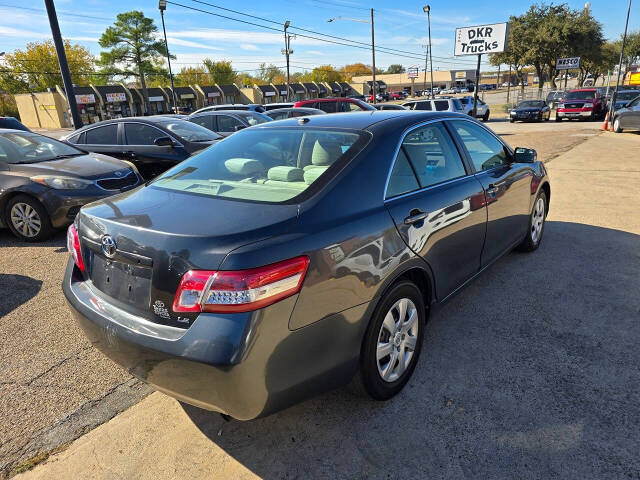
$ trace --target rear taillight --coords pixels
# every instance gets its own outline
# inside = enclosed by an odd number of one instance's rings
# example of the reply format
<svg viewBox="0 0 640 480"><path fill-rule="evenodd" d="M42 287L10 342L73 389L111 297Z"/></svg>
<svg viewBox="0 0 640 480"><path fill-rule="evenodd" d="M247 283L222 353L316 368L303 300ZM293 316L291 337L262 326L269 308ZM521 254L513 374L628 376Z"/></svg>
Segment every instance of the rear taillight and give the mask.
<svg viewBox="0 0 640 480"><path fill-rule="evenodd" d="M74 224L71 224L68 229L67 236L67 248L74 261L75 265L83 272L85 271L85 266L80 245L78 232Z"/></svg>
<svg viewBox="0 0 640 480"><path fill-rule="evenodd" d="M308 257L302 256L265 266L248 270L234 271L208 271L192 270L185 273L182 278L174 299L173 306L173 312L246 312L265 307L299 292L305 277L309 262Z"/></svg>

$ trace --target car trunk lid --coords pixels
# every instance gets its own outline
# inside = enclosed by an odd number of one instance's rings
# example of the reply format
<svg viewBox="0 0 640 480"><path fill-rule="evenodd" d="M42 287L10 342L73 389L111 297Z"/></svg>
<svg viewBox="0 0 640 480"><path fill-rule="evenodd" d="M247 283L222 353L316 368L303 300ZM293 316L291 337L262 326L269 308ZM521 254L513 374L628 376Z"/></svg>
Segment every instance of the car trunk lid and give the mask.
<svg viewBox="0 0 640 480"><path fill-rule="evenodd" d="M281 205L236 201L147 187L96 202L83 208L78 218L79 232L87 269L88 280L116 306L155 322L186 328L195 318L195 314L176 315L171 308L175 292L184 273L190 270L217 270L228 253L238 247L284 233L296 222L298 211L297 205Z"/></svg>

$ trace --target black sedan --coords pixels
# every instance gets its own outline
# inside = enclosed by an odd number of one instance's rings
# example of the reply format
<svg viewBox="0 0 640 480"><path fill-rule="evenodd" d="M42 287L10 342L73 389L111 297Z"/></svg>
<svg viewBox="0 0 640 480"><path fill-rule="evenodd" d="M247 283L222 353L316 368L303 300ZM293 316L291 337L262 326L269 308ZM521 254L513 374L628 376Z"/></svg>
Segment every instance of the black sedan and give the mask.
<svg viewBox="0 0 640 480"><path fill-rule="evenodd" d="M188 121L201 126L224 137L228 136L235 132L245 128L267 122L272 120L272 118L263 113L252 111L207 111L194 114L187 118Z"/></svg>
<svg viewBox="0 0 640 480"><path fill-rule="evenodd" d="M390 399L405 386L418 362L428 314L510 250L536 251L542 240L551 187L545 170L532 149L513 149L484 125L465 115L447 112L377 111L304 117L267 123L240 131L177 166L142 188L83 208L69 231L70 258L62 286L73 314L94 345L139 378L182 401L244 420L266 415L308 397L349 382L358 370L366 391L375 399Z"/></svg>
<svg viewBox="0 0 640 480"><path fill-rule="evenodd" d="M0 227L7 227L20 239L26 241L41 241L49 237L56 229L70 224L83 204L129 190L140 184L141 180L135 167L130 163L99 154L89 154L65 143L34 133L10 129L0 129Z"/></svg>
<svg viewBox="0 0 640 480"><path fill-rule="evenodd" d="M314 108L302 107L293 107L289 108L282 108L269 110L264 114L275 120L280 120L290 118L294 118L304 116L326 114L326 112L322 110Z"/></svg>
<svg viewBox="0 0 640 480"><path fill-rule="evenodd" d="M525 121L547 121L550 119L551 109L544 100L527 100L521 102L514 108L510 112L509 119L511 123L515 122L516 120Z"/></svg>
<svg viewBox="0 0 640 480"><path fill-rule="evenodd" d="M207 129L179 118L171 116L151 116L114 119L96 123L77 130L63 139L67 142L90 152L101 153L117 158L129 161L135 164L145 179L150 179L187 158L194 153L210 146L223 137Z"/></svg>

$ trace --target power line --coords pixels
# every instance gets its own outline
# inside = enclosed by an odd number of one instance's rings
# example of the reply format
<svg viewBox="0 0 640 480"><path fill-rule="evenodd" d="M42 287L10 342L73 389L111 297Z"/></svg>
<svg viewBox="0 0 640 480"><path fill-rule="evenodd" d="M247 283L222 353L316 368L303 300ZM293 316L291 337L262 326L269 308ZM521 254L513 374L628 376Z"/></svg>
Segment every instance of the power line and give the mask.
<svg viewBox="0 0 640 480"><path fill-rule="evenodd" d="M58 15L70 16L97 20L101 20L112 21L112 19L106 17L94 16L78 14L73 13L64 11L57 11ZM41 9L25 7L24 6L12 5L0 3L0 7L4 7L17 9L21 10L37 12L41 13L45 13L45 10Z"/></svg>

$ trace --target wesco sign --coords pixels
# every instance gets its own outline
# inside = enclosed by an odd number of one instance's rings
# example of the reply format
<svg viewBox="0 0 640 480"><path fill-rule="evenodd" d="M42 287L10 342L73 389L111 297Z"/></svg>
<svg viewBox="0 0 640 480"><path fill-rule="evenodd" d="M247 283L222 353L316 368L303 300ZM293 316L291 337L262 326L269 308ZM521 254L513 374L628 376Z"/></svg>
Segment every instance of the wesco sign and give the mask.
<svg viewBox="0 0 640 480"><path fill-rule="evenodd" d="M509 26L508 22L495 24L457 28L455 34L455 44L454 55L458 56L465 55L474 55L503 52L506 48Z"/></svg>

